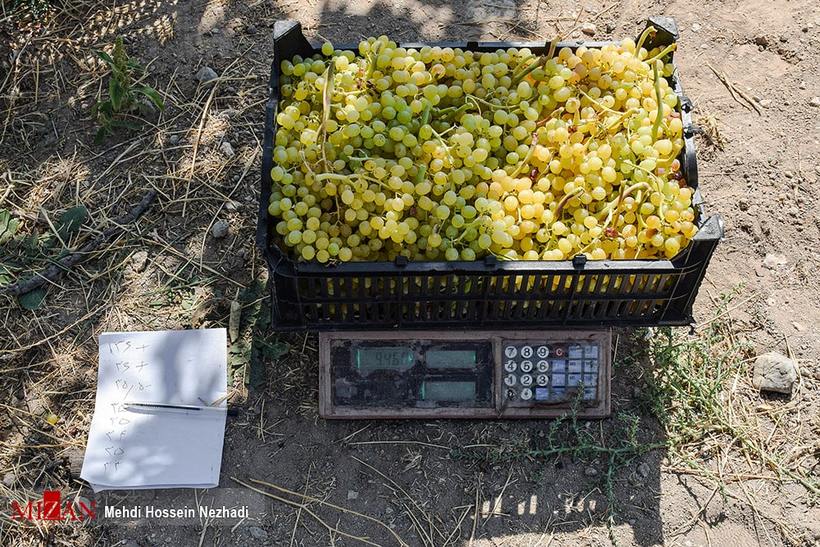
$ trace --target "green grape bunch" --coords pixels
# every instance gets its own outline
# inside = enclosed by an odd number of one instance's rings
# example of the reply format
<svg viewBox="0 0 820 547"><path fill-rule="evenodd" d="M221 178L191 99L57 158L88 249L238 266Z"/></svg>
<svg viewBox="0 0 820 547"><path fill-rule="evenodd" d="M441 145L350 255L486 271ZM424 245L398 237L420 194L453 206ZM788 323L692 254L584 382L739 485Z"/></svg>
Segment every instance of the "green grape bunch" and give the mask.
<svg viewBox="0 0 820 547"><path fill-rule="evenodd" d="M319 263L392 260L401 255L411 260L475 260L490 255L507 260L566 260L582 253L592 260L672 258L685 248L697 231L692 189L685 184L678 157L684 145L678 99L668 80L675 68L667 61L675 45L649 50L641 46L651 28L639 38L597 48L557 49L554 42L546 56L521 47L481 53L446 47L402 48L385 36L361 41L357 52L335 50L329 42L310 58L297 57L281 62L281 92L273 151L272 192L268 209L281 240L295 258Z"/></svg>

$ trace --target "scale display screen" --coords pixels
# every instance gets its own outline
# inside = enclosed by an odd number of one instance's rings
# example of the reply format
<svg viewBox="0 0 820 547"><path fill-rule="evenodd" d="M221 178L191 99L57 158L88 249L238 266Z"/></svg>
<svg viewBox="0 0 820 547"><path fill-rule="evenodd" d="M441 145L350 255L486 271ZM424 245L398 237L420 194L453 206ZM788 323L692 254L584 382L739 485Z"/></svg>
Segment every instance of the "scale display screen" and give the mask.
<svg viewBox="0 0 820 547"><path fill-rule="evenodd" d="M599 417L608 415L610 404L610 331L570 331L460 332L450 331L332 332L320 334L320 416L331 418L530 418L560 416L573 409L579 416Z"/></svg>
<svg viewBox="0 0 820 547"><path fill-rule="evenodd" d="M406 347L394 346L377 346L373 347L358 347L355 351L355 365L357 369L366 374L379 370L394 370L405 371L412 367L415 361L414 353Z"/></svg>
<svg viewBox="0 0 820 547"><path fill-rule="evenodd" d="M475 350L462 350L454 349L450 350L444 349L430 349L426 354L426 361L427 367L435 369L470 369L477 367L477 354Z"/></svg>
<svg viewBox="0 0 820 547"><path fill-rule="evenodd" d="M424 381L421 386L421 399L425 401L437 401L464 402L475 401L477 393L476 390L477 385L475 381Z"/></svg>

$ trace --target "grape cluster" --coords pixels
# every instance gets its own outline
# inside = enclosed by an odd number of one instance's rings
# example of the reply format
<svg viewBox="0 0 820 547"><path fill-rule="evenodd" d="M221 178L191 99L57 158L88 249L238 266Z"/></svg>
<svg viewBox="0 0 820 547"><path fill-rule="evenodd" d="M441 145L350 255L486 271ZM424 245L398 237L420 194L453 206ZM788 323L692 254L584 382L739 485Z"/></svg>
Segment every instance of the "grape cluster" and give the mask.
<svg viewBox="0 0 820 547"><path fill-rule="evenodd" d="M325 43L319 55L283 61L271 176L273 187L268 212L277 219L276 230L296 257L308 261L392 260L400 254L412 260L473 260L490 254L509 260L565 260L582 253L591 259L673 258L697 233L691 190L682 178L678 156L683 146L682 120L676 109L678 98L667 81L674 67L665 61L674 46L648 51L642 45L646 32L636 44L632 39L599 48L557 49L540 56L523 47L482 53L442 47L401 48L384 36L360 42L358 52L340 51Z"/></svg>

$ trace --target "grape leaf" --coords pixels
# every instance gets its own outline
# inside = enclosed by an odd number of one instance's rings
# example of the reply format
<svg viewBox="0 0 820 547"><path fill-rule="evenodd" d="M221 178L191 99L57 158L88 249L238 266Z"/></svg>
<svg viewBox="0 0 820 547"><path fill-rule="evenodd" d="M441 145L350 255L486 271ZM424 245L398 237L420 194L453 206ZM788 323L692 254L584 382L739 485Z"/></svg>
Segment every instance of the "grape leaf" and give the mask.
<svg viewBox="0 0 820 547"><path fill-rule="evenodd" d="M18 297L19 304L25 309L30 310L34 310L40 307L44 301L47 291L43 288L38 288L23 294Z"/></svg>
<svg viewBox="0 0 820 547"><path fill-rule="evenodd" d="M88 210L83 206L78 206L69 209L62 213L56 226L59 236L65 241L71 235L77 232L82 225L88 218Z"/></svg>

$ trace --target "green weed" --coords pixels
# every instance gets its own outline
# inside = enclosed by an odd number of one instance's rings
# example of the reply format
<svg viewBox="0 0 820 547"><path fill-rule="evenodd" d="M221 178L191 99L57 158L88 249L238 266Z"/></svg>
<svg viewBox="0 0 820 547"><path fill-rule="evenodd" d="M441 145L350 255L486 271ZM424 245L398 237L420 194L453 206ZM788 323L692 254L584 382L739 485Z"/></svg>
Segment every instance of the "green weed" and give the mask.
<svg viewBox="0 0 820 547"><path fill-rule="evenodd" d="M147 113L150 103L160 110L164 109L164 104L158 92L152 87L139 83L140 79L135 79L136 75L144 76L144 70L139 64L129 57L124 48L122 37L117 37L111 54L101 51L97 52L98 57L106 63L111 71L108 88L108 95L106 99L98 102L94 107L94 112L100 126L95 139L98 144L118 129L134 130L140 126L135 120L135 114L143 115Z"/></svg>

